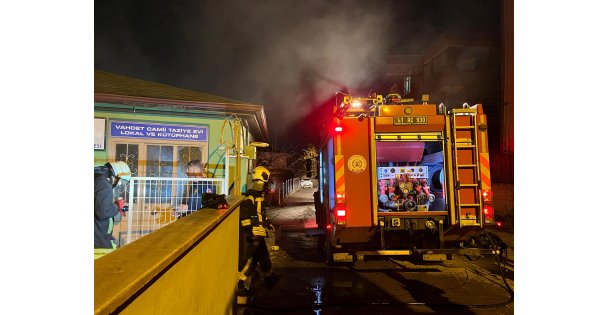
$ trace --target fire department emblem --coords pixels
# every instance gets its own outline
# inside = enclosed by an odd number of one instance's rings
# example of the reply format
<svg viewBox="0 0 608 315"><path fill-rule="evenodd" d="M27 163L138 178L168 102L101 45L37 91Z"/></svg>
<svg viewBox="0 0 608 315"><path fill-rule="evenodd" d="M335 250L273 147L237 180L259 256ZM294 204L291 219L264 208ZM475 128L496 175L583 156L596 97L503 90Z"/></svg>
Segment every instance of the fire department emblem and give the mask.
<svg viewBox="0 0 608 315"><path fill-rule="evenodd" d="M348 169L352 172L358 174L362 172L366 169L367 165L367 163L364 157L360 155L352 155L348 160Z"/></svg>

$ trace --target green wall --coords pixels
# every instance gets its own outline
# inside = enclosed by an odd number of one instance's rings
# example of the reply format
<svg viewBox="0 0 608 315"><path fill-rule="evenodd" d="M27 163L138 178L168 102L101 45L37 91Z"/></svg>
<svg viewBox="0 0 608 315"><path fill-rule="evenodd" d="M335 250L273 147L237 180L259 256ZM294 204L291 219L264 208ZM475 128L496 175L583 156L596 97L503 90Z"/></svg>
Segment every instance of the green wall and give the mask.
<svg viewBox="0 0 608 315"><path fill-rule="evenodd" d="M200 126L206 126L209 128L208 139L208 155L209 171L215 174L216 179L224 177L224 150L219 149L222 125L224 122L224 118L193 117L181 116L161 113L157 114L147 114L101 111L95 110L93 115L97 118L106 118L110 120L139 121L153 123L171 123ZM106 128L106 150L94 150L94 165L101 165L109 161L108 151L109 135L109 130ZM241 191L246 191L248 158L242 158L241 172L242 176L241 182L242 184ZM232 127L227 123L224 129L223 136L223 140L232 142ZM229 164L232 170L236 162L236 158L231 158ZM102 103L98 103L107 106L113 106L125 108L124 106ZM235 179L230 178L231 182Z"/></svg>

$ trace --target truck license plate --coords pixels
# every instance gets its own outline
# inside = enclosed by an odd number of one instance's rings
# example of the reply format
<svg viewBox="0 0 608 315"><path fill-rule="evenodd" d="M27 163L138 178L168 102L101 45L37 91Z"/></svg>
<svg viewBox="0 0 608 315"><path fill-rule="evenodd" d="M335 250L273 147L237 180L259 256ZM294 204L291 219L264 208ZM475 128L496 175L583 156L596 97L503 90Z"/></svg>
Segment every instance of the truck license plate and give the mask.
<svg viewBox="0 0 608 315"><path fill-rule="evenodd" d="M399 117L394 117L394 121L393 124L396 125L423 125L428 124L427 117L428 116L401 116Z"/></svg>

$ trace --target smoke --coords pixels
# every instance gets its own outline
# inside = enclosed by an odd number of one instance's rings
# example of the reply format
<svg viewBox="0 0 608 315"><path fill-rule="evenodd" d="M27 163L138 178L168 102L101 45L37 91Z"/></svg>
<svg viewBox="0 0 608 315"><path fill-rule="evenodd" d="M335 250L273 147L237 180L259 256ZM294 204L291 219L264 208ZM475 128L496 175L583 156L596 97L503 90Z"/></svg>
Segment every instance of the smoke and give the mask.
<svg viewBox="0 0 608 315"><path fill-rule="evenodd" d="M162 79L162 75L160 75L158 66L154 64L154 60L137 39L141 38L139 29L130 27L128 14L136 7L133 2L111 1L101 1L95 2L95 68L143 79L151 81L158 81Z"/></svg>
<svg viewBox="0 0 608 315"><path fill-rule="evenodd" d="M339 91L357 89L361 90L374 82L384 73L387 53L421 53L441 31L478 20L475 16L463 20L474 6L448 1L388 1L343 0L331 1L320 0L300 1L296 0L218 1L181 1L107 0L95 2L95 66L99 69L221 96L264 106L270 135L288 135L296 122L316 111ZM449 12L463 12L455 19L445 18Z"/></svg>
<svg viewBox="0 0 608 315"><path fill-rule="evenodd" d="M317 0L313 1L256 1L254 5L246 6L229 1L219 7L203 6L202 29L213 30L212 34L202 32L196 35L205 43L203 52L205 67L222 77L223 86L215 87L223 95L264 105L269 121L270 133L284 133L297 121L315 109L321 101L333 95L336 91L368 84L374 80L374 74L383 70L388 40L389 6L362 1L338 1L332 2ZM222 72L229 69L230 73Z"/></svg>
<svg viewBox="0 0 608 315"><path fill-rule="evenodd" d="M96 60L96 65L108 71L122 69L119 73L146 79L151 77L160 82L209 93L265 106L270 133L285 133L291 125L315 109L319 104L337 91L372 83L375 74L383 70L389 39L388 28L390 24L390 2L357 1L349 0L328 2L323 0L303 1L269 0L265 1L212 1L192 2L175 5L168 1L152 4L138 0L129 2L111 2L96 6L97 13L96 30L102 28L115 28L124 24L125 31L111 30L113 36L96 36L96 52L103 61ZM113 15L111 21L107 21L109 15Z"/></svg>

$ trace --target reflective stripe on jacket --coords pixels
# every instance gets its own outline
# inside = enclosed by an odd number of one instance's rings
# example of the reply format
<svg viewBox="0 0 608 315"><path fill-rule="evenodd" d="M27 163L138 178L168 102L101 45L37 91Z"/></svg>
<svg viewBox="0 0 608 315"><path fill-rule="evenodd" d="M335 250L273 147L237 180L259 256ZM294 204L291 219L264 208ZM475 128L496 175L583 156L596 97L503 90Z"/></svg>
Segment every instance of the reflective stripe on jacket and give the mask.
<svg viewBox="0 0 608 315"><path fill-rule="evenodd" d="M241 209L240 222L246 233L253 236L263 237L267 237L268 235L265 227L269 225L263 205L264 198L263 193L253 190L249 190L246 194L246 198L241 204Z"/></svg>

